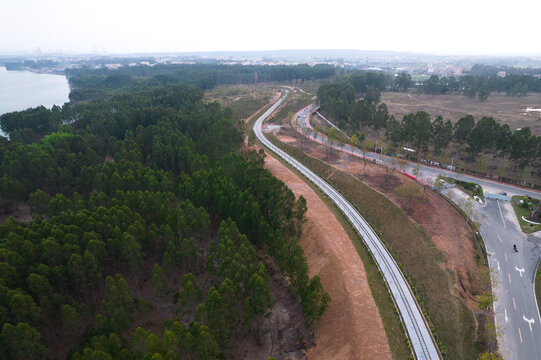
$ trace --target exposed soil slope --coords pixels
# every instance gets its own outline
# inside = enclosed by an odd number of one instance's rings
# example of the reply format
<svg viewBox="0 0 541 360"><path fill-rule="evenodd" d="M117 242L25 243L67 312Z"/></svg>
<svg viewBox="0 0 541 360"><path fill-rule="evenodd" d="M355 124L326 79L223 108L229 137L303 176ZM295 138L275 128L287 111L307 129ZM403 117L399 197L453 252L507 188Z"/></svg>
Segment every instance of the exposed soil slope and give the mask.
<svg viewBox="0 0 541 360"><path fill-rule="evenodd" d="M328 207L302 179L273 157L267 155L264 166L275 176L286 183L296 196L303 195L307 201L308 210L306 215L307 220L303 228L303 233L300 243L304 250L308 260L311 275L319 275L325 290L330 294L332 301L329 308L323 317L316 338L316 345L308 351L308 358L313 359L392 359L382 322L368 285L364 267L354 247L343 228Z"/></svg>

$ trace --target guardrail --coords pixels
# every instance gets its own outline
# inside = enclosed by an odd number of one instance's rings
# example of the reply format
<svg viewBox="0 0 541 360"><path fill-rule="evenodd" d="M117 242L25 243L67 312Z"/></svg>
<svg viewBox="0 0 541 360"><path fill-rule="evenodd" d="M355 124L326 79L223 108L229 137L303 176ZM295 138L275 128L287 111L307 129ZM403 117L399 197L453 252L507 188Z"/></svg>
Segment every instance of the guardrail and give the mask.
<svg viewBox="0 0 541 360"><path fill-rule="evenodd" d="M263 145L286 161L322 190L329 197L344 214L359 234L369 250L381 272L398 310L410 341L414 356L418 359L442 359L441 353L412 291L394 259L374 231L349 201L325 181L297 160L270 142L264 135L261 128L263 122L285 99L290 91L286 91L285 95L255 121L254 132Z"/></svg>

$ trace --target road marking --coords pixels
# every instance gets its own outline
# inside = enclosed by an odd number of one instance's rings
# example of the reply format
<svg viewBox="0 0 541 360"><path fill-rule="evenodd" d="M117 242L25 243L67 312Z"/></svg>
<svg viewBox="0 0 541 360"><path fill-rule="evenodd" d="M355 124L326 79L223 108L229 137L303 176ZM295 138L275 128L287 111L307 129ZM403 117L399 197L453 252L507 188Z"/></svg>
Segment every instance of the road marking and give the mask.
<svg viewBox="0 0 541 360"><path fill-rule="evenodd" d="M512 283L510 275L510 273L508 273L508 277L509 283Z"/></svg>
<svg viewBox="0 0 541 360"><path fill-rule="evenodd" d="M524 268L520 269L516 266L515 267L515 271L516 269L519 273L521 278L522 278L522 275L525 270Z"/></svg>
<svg viewBox="0 0 541 360"><path fill-rule="evenodd" d="M499 235L497 235L497 236L501 243L502 242L503 244L503 241Z"/></svg>
<svg viewBox="0 0 541 360"><path fill-rule="evenodd" d="M496 258L495 261L496 262L498 271L500 271L500 265L498 260Z"/></svg>
<svg viewBox="0 0 541 360"><path fill-rule="evenodd" d="M509 322L509 318L508 317L506 308L504 309L505 315L504 314L505 320L506 324L507 323Z"/></svg>
<svg viewBox="0 0 541 360"><path fill-rule="evenodd" d="M523 341L522 336L520 328L518 328L518 330L521 344Z"/></svg>
<svg viewBox="0 0 541 360"><path fill-rule="evenodd" d="M531 333L532 331L532 324L535 324L535 320L533 318L531 319L526 318L524 314L523 316L523 319L528 323Z"/></svg>
<svg viewBox="0 0 541 360"><path fill-rule="evenodd" d="M516 309L516 304L514 296L512 299L513 299L513 304L515 311Z"/></svg>
<svg viewBox="0 0 541 360"><path fill-rule="evenodd" d="M499 202L499 200L497 200L497 202L499 209L502 220L504 227L505 229L506 227L506 225L503 215Z"/></svg>
<svg viewBox="0 0 541 360"><path fill-rule="evenodd" d="M505 251L504 254L506 263L508 260L507 259L507 255Z"/></svg>

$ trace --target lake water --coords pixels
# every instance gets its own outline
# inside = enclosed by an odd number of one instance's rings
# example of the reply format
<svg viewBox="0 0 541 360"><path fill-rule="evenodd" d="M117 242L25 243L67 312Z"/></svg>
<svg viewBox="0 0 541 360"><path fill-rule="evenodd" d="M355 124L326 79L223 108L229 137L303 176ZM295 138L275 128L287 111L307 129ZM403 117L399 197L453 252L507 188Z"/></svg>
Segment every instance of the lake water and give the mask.
<svg viewBox="0 0 541 360"><path fill-rule="evenodd" d="M26 71L6 71L5 67L0 67L0 115L7 112L23 110L41 105L50 108L54 105L62 106L64 103L69 101L69 87L66 77L62 75L42 74Z"/></svg>

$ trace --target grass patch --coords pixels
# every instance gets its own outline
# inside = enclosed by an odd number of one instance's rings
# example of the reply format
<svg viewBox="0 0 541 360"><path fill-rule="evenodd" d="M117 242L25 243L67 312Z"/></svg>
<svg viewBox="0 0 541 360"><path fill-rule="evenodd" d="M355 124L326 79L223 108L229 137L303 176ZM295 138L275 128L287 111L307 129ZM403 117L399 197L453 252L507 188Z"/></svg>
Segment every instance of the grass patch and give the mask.
<svg viewBox="0 0 541 360"><path fill-rule="evenodd" d="M392 298L385 283L384 279L365 244L341 212L333 205L333 211L345 229L362 261L365 269L370 290L380 314L384 327L388 343L394 360L407 359L411 357L411 351L409 347L409 341L406 336L402 323L396 309Z"/></svg>
<svg viewBox="0 0 541 360"><path fill-rule="evenodd" d="M524 204L519 201L523 200L525 202L530 202L535 201L539 202L540 200L530 198L521 196L512 196L512 204L519 223L522 231L529 234L537 231L541 230L541 224L537 225L531 224L523 220L522 216L528 217L531 215L531 211L527 208L522 205ZM535 214L539 214L539 211Z"/></svg>
<svg viewBox="0 0 541 360"><path fill-rule="evenodd" d="M477 196L484 201L484 193L482 188L480 185L473 182L467 182L447 177L444 177L444 180L448 183L452 183L456 184L456 187L471 197Z"/></svg>
<svg viewBox="0 0 541 360"><path fill-rule="evenodd" d="M237 120L247 118L260 108L269 102L269 101L275 93L274 88L270 87L240 85L236 86L221 86L205 92L204 96L204 100L208 102L216 101L222 105L231 108L234 120Z"/></svg>
<svg viewBox="0 0 541 360"><path fill-rule="evenodd" d="M443 348L445 359L476 359L478 354L476 343L477 336L473 315L460 300L450 293L456 279L453 274L443 269L442 263L444 259L440 251L435 247L422 227L416 225L396 206L384 196L368 187L350 174L336 169L322 161L311 157L295 147L280 142L270 134L269 139L278 146L295 157L325 179L347 198L373 227L402 267L408 280L413 284L412 289L416 295L436 334L436 339Z"/></svg>

